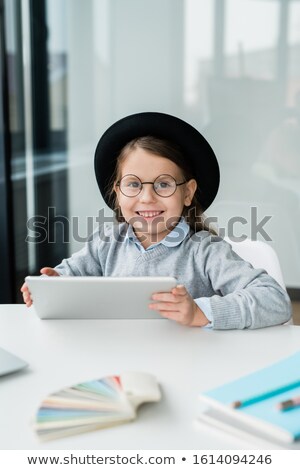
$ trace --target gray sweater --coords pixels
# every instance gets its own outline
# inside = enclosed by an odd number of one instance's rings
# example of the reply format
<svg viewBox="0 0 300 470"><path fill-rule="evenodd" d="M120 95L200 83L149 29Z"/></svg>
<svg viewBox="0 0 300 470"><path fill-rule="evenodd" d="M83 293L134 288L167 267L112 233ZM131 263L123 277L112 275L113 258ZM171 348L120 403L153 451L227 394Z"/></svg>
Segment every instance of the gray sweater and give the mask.
<svg viewBox="0 0 300 470"><path fill-rule="evenodd" d="M221 238L204 231L189 234L176 246L167 246L161 243L147 251L140 251L134 243L130 243L126 235L128 227L126 223L115 225L101 226L86 243L83 249L64 260L55 268L61 275L84 276L173 276L178 280L178 284L184 284L190 294L194 299L209 296L214 329L240 329L249 328L254 329L283 323L291 319L291 304L287 293L281 288L277 282L262 269L255 269L233 252L231 246Z"/></svg>

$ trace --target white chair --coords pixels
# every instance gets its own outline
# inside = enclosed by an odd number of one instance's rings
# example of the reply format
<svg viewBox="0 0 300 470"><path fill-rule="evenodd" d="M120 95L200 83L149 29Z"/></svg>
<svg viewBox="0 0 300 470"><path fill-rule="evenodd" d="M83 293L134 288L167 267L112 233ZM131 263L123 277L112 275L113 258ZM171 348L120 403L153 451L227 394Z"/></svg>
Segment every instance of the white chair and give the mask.
<svg viewBox="0 0 300 470"><path fill-rule="evenodd" d="M286 290L280 265L278 257L274 249L269 245L261 241L255 241L248 239L249 238L239 242L235 242L224 236L224 240L231 244L233 249L240 257L249 262L255 268L262 268L266 270L268 274L274 278L282 288Z"/></svg>
<svg viewBox="0 0 300 470"><path fill-rule="evenodd" d="M269 245L261 241L254 241L248 238L240 242L231 241L228 237L224 237L224 240L231 244L234 251L242 258L247 261L255 268L261 268L266 270L268 274L274 278L282 288L286 290L280 265L278 257L274 249ZM294 324L292 319L284 324Z"/></svg>

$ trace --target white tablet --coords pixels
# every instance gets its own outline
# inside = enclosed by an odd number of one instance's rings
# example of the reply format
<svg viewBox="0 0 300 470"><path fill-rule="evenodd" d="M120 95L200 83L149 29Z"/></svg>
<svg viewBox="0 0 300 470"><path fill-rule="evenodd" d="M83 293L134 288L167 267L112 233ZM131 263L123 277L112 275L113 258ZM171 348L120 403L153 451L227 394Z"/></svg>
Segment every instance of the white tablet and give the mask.
<svg viewBox="0 0 300 470"><path fill-rule="evenodd" d="M78 277L63 276L57 277L35 276L29 276L25 279L29 288L36 313L41 319L141 319L162 318L158 313L148 308L153 293L160 292L170 292L177 284L176 279L171 277Z"/></svg>

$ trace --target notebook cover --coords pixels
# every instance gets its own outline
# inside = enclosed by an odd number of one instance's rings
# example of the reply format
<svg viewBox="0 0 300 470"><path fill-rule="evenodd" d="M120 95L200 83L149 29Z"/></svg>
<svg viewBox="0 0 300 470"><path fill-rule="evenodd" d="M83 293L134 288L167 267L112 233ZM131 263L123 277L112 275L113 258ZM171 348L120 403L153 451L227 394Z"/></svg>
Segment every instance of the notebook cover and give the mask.
<svg viewBox="0 0 300 470"><path fill-rule="evenodd" d="M237 400L243 401L255 396L267 393L273 390L278 389L286 385L300 380L300 351L267 367L209 391L202 393L200 399L213 407L217 408L239 420L252 426L253 429L258 428L270 435L286 442L289 442L300 439L300 406L290 410L282 411L278 410L276 405L280 402L289 399L294 396L300 395L300 385L296 386L292 389L258 401L255 403L235 409L230 405Z"/></svg>

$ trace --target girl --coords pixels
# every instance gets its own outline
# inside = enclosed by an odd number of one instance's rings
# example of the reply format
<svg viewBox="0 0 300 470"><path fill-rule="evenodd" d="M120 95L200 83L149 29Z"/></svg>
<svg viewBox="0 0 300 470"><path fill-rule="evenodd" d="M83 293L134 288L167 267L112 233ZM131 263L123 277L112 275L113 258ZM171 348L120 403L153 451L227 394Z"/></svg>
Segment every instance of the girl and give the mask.
<svg viewBox="0 0 300 470"><path fill-rule="evenodd" d="M160 113L138 113L118 121L105 132L98 144L95 155L95 171L99 188L105 201L115 212L117 223L109 227L103 225L92 236L83 249L54 268L42 268L41 273L46 275L105 276L164 276L171 275L177 278L179 284L170 293L155 293L149 308L157 311L164 317L188 326L205 326L210 324L214 329L229 329L258 328L287 322L291 316L291 307L288 295L264 270L253 268L232 251L231 246L212 232L203 222L203 213L212 202L217 193L219 184L219 170L216 158L210 146L198 131L185 122L175 117ZM27 307L32 303L28 289L25 283L21 289Z"/></svg>

